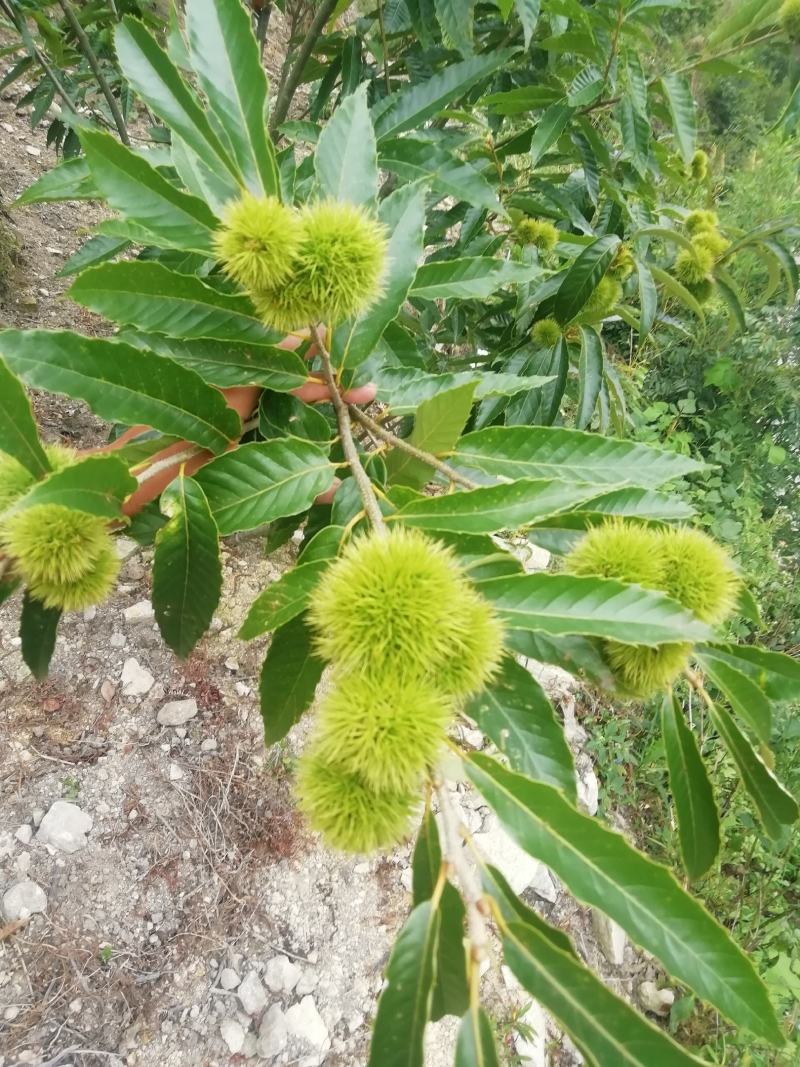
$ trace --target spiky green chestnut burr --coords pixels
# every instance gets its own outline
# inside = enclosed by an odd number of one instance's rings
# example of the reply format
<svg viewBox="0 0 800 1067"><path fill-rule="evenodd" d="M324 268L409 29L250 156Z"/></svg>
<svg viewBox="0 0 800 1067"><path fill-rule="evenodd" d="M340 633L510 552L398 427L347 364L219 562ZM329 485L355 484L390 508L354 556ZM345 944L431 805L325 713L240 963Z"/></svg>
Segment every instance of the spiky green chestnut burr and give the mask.
<svg viewBox="0 0 800 1067"><path fill-rule="evenodd" d="M716 229L699 230L692 239L693 246L697 249L703 249L709 252L715 261L730 247L730 241L725 237Z"/></svg>
<svg viewBox="0 0 800 1067"><path fill-rule="evenodd" d="M689 165L689 170L691 177L695 180L702 181L707 177L709 160L707 153L702 148L695 151Z"/></svg>
<svg viewBox="0 0 800 1067"><path fill-rule="evenodd" d="M708 302L712 296L714 291L714 282L709 278L705 278L695 284L688 284L685 287L696 300L702 305Z"/></svg>
<svg viewBox="0 0 800 1067"><path fill-rule="evenodd" d="M440 690L454 694L479 690L499 662L502 631L491 607L471 588L451 551L420 532L394 524L386 536L371 534L353 541L322 577L308 615L317 632L317 648L323 657L333 662L341 672L363 672L376 676L423 679L430 676Z"/></svg>
<svg viewBox="0 0 800 1067"><path fill-rule="evenodd" d="M411 816L418 802L418 797L412 793L376 792L366 786L361 778L325 761L313 749L298 760L295 790L298 806L313 830L320 832L329 846L346 852L367 853L391 847L401 842L407 835Z"/></svg>
<svg viewBox="0 0 800 1067"><path fill-rule="evenodd" d="M793 43L800 43L800 0L785 0L778 13L778 17L779 25Z"/></svg>
<svg viewBox="0 0 800 1067"><path fill-rule="evenodd" d="M685 228L690 235L697 233L704 230L717 229L719 221L715 212L703 209L697 209L690 212L684 221Z"/></svg>
<svg viewBox="0 0 800 1067"><path fill-rule="evenodd" d="M583 309L581 314L588 315L598 318L604 318L622 300L623 290L621 282L608 274L600 280Z"/></svg>
<svg viewBox="0 0 800 1067"><path fill-rule="evenodd" d="M610 277L615 278L621 282L627 279L632 273L635 267L635 260L632 252L628 245L622 244L619 247L609 268L608 273Z"/></svg>
<svg viewBox="0 0 800 1067"><path fill-rule="evenodd" d="M110 545L105 519L55 504L43 504L31 507L13 514L3 523L0 539L6 552L15 559L17 570L28 583L41 582L57 585L76 582L90 573L96 560Z"/></svg>
<svg viewBox="0 0 800 1067"><path fill-rule="evenodd" d="M692 252L685 248L679 252L674 265L674 273L676 278L685 285L695 285L706 279L713 266L714 258L710 251L705 247L694 244Z"/></svg>
<svg viewBox="0 0 800 1067"><path fill-rule="evenodd" d="M659 532L649 527L626 521L620 518L613 518L589 530L565 558L565 569L573 575L611 578L649 588L659 588L662 578Z"/></svg>
<svg viewBox="0 0 800 1067"><path fill-rule="evenodd" d="M229 204L223 214L222 225L213 236L216 254L225 273L249 291L256 292L279 287L290 279L301 242L301 229L298 215L274 197L259 198L245 192L240 199Z"/></svg>
<svg viewBox="0 0 800 1067"><path fill-rule="evenodd" d="M11 456L0 453L0 514L19 499L34 484L35 478L24 466Z"/></svg>
<svg viewBox="0 0 800 1067"><path fill-rule="evenodd" d="M555 248L559 240L559 232L556 226L547 220L537 219L527 217L520 220L515 229L515 235L520 244L533 246L543 253L549 253Z"/></svg>
<svg viewBox="0 0 800 1067"><path fill-rule="evenodd" d="M540 347L545 348L552 348L560 341L562 334L562 329L558 322L552 318L545 318L533 324L530 335L533 342Z"/></svg>
<svg viewBox="0 0 800 1067"><path fill-rule="evenodd" d="M65 611L77 611L102 602L112 593L120 567L120 563L109 536L107 544L93 562L90 569L79 578L73 581L59 583L42 580L28 581L29 592L47 607L61 609Z"/></svg>
<svg viewBox="0 0 800 1067"><path fill-rule="evenodd" d="M418 790L422 777L433 765L445 740L446 729L455 713L452 700L430 684L413 679L399 680L393 676L355 675L335 676L334 685L322 704L314 742L314 751L318 757L357 777L370 789L380 793L404 793Z"/></svg>
<svg viewBox="0 0 800 1067"><path fill-rule="evenodd" d="M616 642L606 642L604 646L605 655L622 693L629 696L644 699L654 695L671 685L686 667L692 646L685 643L664 644L656 647L626 645Z"/></svg>
<svg viewBox="0 0 800 1067"><path fill-rule="evenodd" d="M726 620L734 610L741 583L732 561L725 549L702 531L686 527L664 529L660 537L660 549L663 571L661 589L705 622L716 626Z"/></svg>

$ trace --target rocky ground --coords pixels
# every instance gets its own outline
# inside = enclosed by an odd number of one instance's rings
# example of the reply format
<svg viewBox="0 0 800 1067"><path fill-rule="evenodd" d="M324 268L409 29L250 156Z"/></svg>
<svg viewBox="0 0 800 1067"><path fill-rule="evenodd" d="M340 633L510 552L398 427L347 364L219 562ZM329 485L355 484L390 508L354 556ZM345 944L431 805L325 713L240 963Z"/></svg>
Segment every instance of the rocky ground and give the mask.
<svg viewBox="0 0 800 1067"><path fill-rule="evenodd" d="M361 1067L366 1064L370 1025L392 941L410 906L410 846L380 858L336 857L304 830L291 804L292 764L306 729L298 726L284 745L264 750L256 684L265 642L242 645L234 635L255 595L292 564L294 544L265 560L258 538L233 539L225 549L225 593L210 634L187 663L178 662L159 639L149 600L150 554L123 537L117 542L124 561L119 591L110 603L64 620L47 682L35 683L20 660L16 600L0 611L0 1064L130 1064L138 1067L240 1064ZM633 951L619 932L572 901L545 869L515 848L474 793L455 785L467 824L486 854L549 920L570 931L582 955L618 990L658 1014L672 996L656 992L656 968ZM56 272L100 213L96 204L70 203L24 209L13 214L20 245L17 269L0 307L6 325L97 330L99 323L64 299ZM537 1066L580 1063L578 1056L493 962L483 981L507 1062ZM41 131L32 131L13 103L24 85L0 101L0 189L6 205L50 163ZM85 445L101 440L105 428L78 404L61 398L36 397L37 414L45 437ZM561 710L578 759L583 804L594 814L598 790L567 676L547 671L543 679ZM428 1067L452 1064L455 1021L430 1027ZM483 743L466 722L458 728L467 747Z"/></svg>

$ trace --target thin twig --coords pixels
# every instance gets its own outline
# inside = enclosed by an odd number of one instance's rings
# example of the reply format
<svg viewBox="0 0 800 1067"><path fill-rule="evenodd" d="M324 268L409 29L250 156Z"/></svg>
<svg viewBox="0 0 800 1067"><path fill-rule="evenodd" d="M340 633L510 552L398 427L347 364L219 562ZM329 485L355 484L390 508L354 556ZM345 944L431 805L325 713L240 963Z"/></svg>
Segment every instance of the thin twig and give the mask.
<svg viewBox="0 0 800 1067"><path fill-rule="evenodd" d="M272 135L286 118L291 100L300 82L304 68L328 20L335 10L338 0L322 0L300 46L290 72L285 62L286 78L282 80L269 123L269 130Z"/></svg>
<svg viewBox="0 0 800 1067"><path fill-rule="evenodd" d="M335 411L343 450L363 502L365 511L376 532L386 534L386 529L378 501L370 479L363 466L354 441L348 408L340 393L332 367L329 353L316 325L311 325L311 333L316 342L321 360L323 377L329 390L332 403Z"/></svg>
<svg viewBox="0 0 800 1067"><path fill-rule="evenodd" d="M349 414L372 434L380 439L439 471L452 482L468 489L480 488L479 483L473 481L442 461L432 454L418 448L387 430L374 420L359 409L350 404L349 409Z"/></svg>
<svg viewBox="0 0 800 1067"><path fill-rule="evenodd" d="M97 57L92 47L88 37L73 8L68 0L59 0L60 5L69 24L78 39L81 49L95 76L111 112L122 143L129 146L130 142L125 121L118 104L104 75Z"/></svg>
<svg viewBox="0 0 800 1067"><path fill-rule="evenodd" d="M461 841L463 825L460 815L455 809L446 784L443 780L435 784L442 820L442 834L445 858L449 861L460 884L467 908L467 920L472 960L479 961L485 956L489 942L489 938L484 911L483 896L478 879L464 851Z"/></svg>
<svg viewBox="0 0 800 1067"><path fill-rule="evenodd" d="M383 69L385 85L387 91L387 95L391 93L389 70L389 65L388 47L385 26L383 0L377 0L377 9L381 41L381 45L383 52Z"/></svg>

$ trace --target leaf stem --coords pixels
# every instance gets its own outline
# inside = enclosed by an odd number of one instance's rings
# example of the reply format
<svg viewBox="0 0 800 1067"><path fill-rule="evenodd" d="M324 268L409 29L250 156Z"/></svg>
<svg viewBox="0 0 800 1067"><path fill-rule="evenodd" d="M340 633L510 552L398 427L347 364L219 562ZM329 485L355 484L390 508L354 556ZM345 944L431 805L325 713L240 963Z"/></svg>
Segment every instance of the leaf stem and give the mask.
<svg viewBox="0 0 800 1067"><path fill-rule="evenodd" d="M316 325L311 324L311 334L316 342L322 365L323 378L329 390L332 404L335 411L343 450L363 502L366 513L376 532L385 536L386 528L377 498L370 479L363 466L354 441L348 406L342 398L331 363L329 351Z"/></svg>
<svg viewBox="0 0 800 1067"><path fill-rule="evenodd" d="M432 467L448 478L453 483L458 484L467 489L475 489L480 487L478 483L473 481L462 474L430 453L420 449L387 430L364 412L350 405L349 410L350 415L374 436Z"/></svg>

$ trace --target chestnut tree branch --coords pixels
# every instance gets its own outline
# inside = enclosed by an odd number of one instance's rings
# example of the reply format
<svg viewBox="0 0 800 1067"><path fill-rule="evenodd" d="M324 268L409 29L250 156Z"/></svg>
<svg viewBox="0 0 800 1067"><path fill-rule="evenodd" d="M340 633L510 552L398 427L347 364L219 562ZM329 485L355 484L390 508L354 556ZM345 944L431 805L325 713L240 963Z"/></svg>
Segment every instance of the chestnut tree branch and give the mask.
<svg viewBox="0 0 800 1067"><path fill-rule="evenodd" d="M443 855L451 865L461 888L467 911L467 921L472 961L479 962L486 955L489 939L484 908L483 894L475 872L462 846L463 823L450 795L446 782L442 778L435 786L441 816Z"/></svg>
<svg viewBox="0 0 800 1067"><path fill-rule="evenodd" d="M329 353L317 326L312 323L311 334L316 342L321 360L323 378L329 390L331 400L336 416L344 454L352 473L364 505L365 512L377 533L386 535L386 528L378 500L369 477L362 464L353 436L348 406L342 398L332 367Z"/></svg>
<svg viewBox="0 0 800 1067"><path fill-rule="evenodd" d="M454 483L468 489L480 488L479 484L468 478L430 453L420 449L387 430L361 410L350 404L349 409L350 415L374 436L410 455L438 471Z"/></svg>

